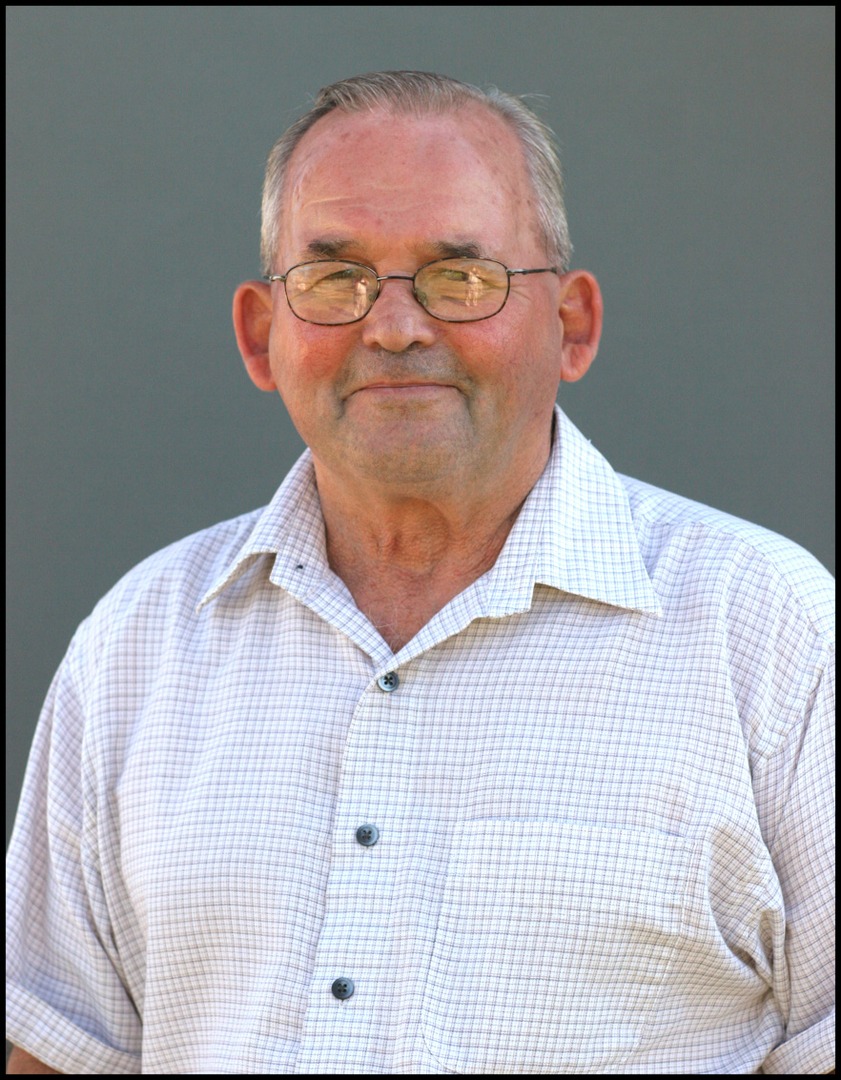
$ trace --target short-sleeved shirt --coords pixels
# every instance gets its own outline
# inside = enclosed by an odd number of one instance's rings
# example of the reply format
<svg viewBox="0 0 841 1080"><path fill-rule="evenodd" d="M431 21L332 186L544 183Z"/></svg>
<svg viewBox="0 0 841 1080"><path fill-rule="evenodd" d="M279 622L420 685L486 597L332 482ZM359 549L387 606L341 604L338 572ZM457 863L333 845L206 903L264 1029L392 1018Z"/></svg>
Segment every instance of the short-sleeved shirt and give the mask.
<svg viewBox="0 0 841 1080"><path fill-rule="evenodd" d="M330 568L311 456L304 453L267 507L186 538L149 558L123 577L80 626L53 681L35 737L8 861L8 1039L67 1073L815 1073L833 1068L832 943L832 578L807 552L767 530L619 474L557 409L551 455L492 568L453 599L395 655Z"/></svg>

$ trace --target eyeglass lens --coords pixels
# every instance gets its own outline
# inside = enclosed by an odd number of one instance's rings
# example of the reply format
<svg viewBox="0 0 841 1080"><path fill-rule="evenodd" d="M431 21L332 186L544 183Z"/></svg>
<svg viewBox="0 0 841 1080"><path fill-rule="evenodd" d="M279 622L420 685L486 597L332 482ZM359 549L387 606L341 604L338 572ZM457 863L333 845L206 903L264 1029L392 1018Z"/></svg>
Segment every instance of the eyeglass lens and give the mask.
<svg viewBox="0 0 841 1080"><path fill-rule="evenodd" d="M432 316L448 321L476 321L496 314L504 305L508 292L508 276L503 265L490 260L448 259L428 264L415 274L414 295ZM296 266L286 276L286 294L293 312L301 319L325 325L335 325L360 320L371 307L378 294L377 275L368 268L357 264L338 261L320 261Z"/></svg>

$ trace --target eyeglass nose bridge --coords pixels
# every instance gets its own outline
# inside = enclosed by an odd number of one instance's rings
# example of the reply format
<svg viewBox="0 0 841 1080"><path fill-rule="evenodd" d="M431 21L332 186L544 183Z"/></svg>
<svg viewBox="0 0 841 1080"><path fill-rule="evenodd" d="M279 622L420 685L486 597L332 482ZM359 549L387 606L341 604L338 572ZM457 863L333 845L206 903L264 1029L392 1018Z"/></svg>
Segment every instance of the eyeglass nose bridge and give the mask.
<svg viewBox="0 0 841 1080"><path fill-rule="evenodd" d="M387 280L405 280L412 283L412 292L417 298L416 285L415 283L418 271L413 275L398 274L376 275L377 285L377 297L381 290L381 283Z"/></svg>
<svg viewBox="0 0 841 1080"><path fill-rule="evenodd" d="M404 280L412 283L412 294L419 305L426 311L428 311L425 304L421 301L417 291L416 284L417 271L415 275L398 274L376 275L377 289L376 293L369 306L368 313L381 294L381 283L387 280Z"/></svg>
<svg viewBox="0 0 841 1080"><path fill-rule="evenodd" d="M416 275L388 274L390 275L377 275L375 279L379 282L391 279L406 280L414 282Z"/></svg>

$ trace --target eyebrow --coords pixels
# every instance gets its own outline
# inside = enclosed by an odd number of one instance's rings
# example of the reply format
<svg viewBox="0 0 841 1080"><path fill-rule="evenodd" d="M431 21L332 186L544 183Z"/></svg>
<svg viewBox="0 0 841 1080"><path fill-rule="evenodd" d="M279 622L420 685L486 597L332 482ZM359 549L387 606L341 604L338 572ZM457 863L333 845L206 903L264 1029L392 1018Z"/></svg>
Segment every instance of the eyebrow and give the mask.
<svg viewBox="0 0 841 1080"><path fill-rule="evenodd" d="M355 240L324 237L312 239L302 250L303 256L318 259L329 259L346 258L348 252L358 248L358 244ZM450 241L437 241L424 246L432 253L432 259L453 258L482 258L482 248L478 243L466 238L462 240Z"/></svg>

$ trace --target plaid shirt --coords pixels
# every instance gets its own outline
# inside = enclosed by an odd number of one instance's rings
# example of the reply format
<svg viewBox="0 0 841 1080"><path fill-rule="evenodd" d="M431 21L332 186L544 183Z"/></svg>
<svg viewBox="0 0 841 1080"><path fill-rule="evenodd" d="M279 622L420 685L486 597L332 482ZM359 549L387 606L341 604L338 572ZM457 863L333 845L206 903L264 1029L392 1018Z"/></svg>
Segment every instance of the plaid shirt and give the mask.
<svg viewBox="0 0 841 1080"><path fill-rule="evenodd" d="M802 548L766 530L616 473L558 409L552 454L492 569L456 597L395 656L329 568L311 457L304 453L268 507L186 538L147 559L119 582L80 626L54 679L37 729L8 860L9 1040L66 1073L813 1073L832 1068L832 579Z"/></svg>

